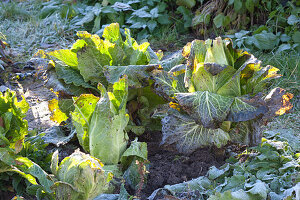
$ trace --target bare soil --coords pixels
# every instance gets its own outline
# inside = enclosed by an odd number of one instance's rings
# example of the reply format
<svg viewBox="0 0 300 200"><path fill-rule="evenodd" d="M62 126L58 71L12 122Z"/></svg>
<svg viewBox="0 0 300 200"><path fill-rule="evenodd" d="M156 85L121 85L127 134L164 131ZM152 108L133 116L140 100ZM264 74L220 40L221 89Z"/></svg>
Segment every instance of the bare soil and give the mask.
<svg viewBox="0 0 300 200"><path fill-rule="evenodd" d="M218 167L224 164L227 156L216 156L212 151L212 149L206 148L200 148L194 152L190 154L186 155L178 153L175 149L168 147L164 147L159 145L161 141L161 132L148 132L138 139L147 143L148 151L148 160L150 161L149 172L146 185L142 191L141 198L142 200L146 199L153 191L166 185L171 185L188 181L194 178L205 175L211 166L215 166Z"/></svg>

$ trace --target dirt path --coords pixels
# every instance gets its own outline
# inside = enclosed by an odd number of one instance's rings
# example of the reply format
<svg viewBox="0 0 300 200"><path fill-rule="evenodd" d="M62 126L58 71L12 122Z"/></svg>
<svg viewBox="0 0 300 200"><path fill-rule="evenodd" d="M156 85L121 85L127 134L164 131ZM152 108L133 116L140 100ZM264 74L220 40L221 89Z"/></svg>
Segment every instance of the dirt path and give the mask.
<svg viewBox="0 0 300 200"><path fill-rule="evenodd" d="M27 78L27 79L21 82L23 89L24 95L26 99L30 106L30 108L27 114L26 118L28 122L29 130L37 129L38 131L42 131L55 125L57 125L52 121L50 119L51 114L48 108L48 101L54 98L55 98L55 94L52 93L49 89L44 87L42 81L40 80L36 80L33 78Z"/></svg>

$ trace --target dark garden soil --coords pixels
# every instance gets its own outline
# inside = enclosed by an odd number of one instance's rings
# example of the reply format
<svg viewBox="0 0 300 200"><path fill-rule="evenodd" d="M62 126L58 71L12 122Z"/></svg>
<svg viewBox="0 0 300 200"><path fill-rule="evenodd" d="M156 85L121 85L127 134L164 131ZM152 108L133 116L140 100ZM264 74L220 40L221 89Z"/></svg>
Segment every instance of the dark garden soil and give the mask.
<svg viewBox="0 0 300 200"><path fill-rule="evenodd" d="M194 152L188 155L181 154L177 152L174 148L170 147L163 147L159 145L161 140L161 132L148 132L138 139L147 143L148 147L148 160L150 161L149 172L146 185L142 191L140 195L142 200L146 199L153 191L166 185L171 185L184 182L200 176L204 176L212 165L218 167L224 164L227 156L217 156L214 154L212 149L206 148L200 148Z"/></svg>
<svg viewBox="0 0 300 200"><path fill-rule="evenodd" d="M0 200L8 200L12 199L15 195L15 193L8 191L1 191L0 189Z"/></svg>

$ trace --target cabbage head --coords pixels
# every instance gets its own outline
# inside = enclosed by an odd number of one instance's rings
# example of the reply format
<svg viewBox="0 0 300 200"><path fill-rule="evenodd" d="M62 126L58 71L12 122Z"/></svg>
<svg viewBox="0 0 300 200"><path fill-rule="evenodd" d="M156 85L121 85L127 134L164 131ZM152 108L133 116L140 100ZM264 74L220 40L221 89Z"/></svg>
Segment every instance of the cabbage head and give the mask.
<svg viewBox="0 0 300 200"><path fill-rule="evenodd" d="M76 150L72 155L63 159L58 167L58 152L56 151L53 155L51 167L52 172L58 180L54 185L55 192L56 194L56 198L62 200L71 200L76 199L85 200L89 200L93 199L97 196L108 191L109 187L109 183L112 178L112 174L103 170L103 164L98 159L93 157L88 154L83 153L78 150Z"/></svg>
<svg viewBox="0 0 300 200"><path fill-rule="evenodd" d="M248 52L242 50L234 49L231 40L218 38L213 40L209 39L205 41L201 40L195 40L184 47L181 54L186 58L185 64L175 66L168 71L158 71L155 75L155 89L158 94L173 102L170 109L162 120L162 134L163 132L162 144L175 144L180 152L187 153L203 146L212 145L219 147L224 146L229 140L248 145L256 145L261 141L262 135L262 125L269 119L277 115L283 114L293 107L289 101L293 95L280 88L273 89L269 94L265 94L269 81L275 78L279 78L282 75L277 74L278 69L272 66L263 67L260 61Z"/></svg>

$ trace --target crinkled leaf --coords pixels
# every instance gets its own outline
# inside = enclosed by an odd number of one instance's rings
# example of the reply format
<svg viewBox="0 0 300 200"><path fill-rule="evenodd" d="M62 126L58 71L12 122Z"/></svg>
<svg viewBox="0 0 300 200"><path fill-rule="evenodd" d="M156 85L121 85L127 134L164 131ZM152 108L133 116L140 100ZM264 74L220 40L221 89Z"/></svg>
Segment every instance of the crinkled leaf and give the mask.
<svg viewBox="0 0 300 200"><path fill-rule="evenodd" d="M231 106L229 114L227 119L230 121L235 122L246 121L254 119L268 111L268 109L265 105L261 104L259 104L259 100L257 98L253 97L252 99L240 97L235 97L233 103Z"/></svg>
<svg viewBox="0 0 300 200"><path fill-rule="evenodd" d="M212 47L211 45L206 46L208 47L206 53L204 63L214 63L218 64L222 66L226 66L230 64L229 63L226 56L225 49L226 48L224 43L220 36L216 38L216 39L212 41L213 43Z"/></svg>
<svg viewBox="0 0 300 200"><path fill-rule="evenodd" d="M159 95L165 99L170 100L170 97L172 97L176 94L174 93L183 93L188 92L187 88L185 88L184 81L184 71L180 70L176 72L168 72L160 70L161 71L156 71L153 76L154 76L155 81L154 85L154 89L158 95Z"/></svg>
<svg viewBox="0 0 300 200"><path fill-rule="evenodd" d="M160 64L163 68L163 70L168 71L170 70L177 65L182 64L184 61L184 56L183 58L182 53L183 52L179 51L177 52L176 52L169 57L164 59L160 62Z"/></svg>
<svg viewBox="0 0 300 200"><path fill-rule="evenodd" d="M231 141L243 144L245 144L249 145L251 141L250 139L252 138L252 133L251 122L247 122L248 121L244 122L234 123L231 125L232 127L229 133L231 140ZM253 134L255 134L254 132Z"/></svg>
<svg viewBox="0 0 300 200"><path fill-rule="evenodd" d="M109 187L109 183L112 178L112 174L103 170L103 164L98 159L93 157L88 154L85 154L77 150L68 157L64 158L60 164L57 171L57 179L61 182L66 183L73 187L74 191L73 190L72 196L77 193L79 193L79 197L73 199L93 199L100 194L108 192ZM60 193L64 192L60 190L60 188L56 184L56 192Z"/></svg>
<svg viewBox="0 0 300 200"><path fill-rule="evenodd" d="M220 122L224 121L226 117L230 110L230 107L234 99L229 97L223 96L206 91L202 92L198 91L193 93L177 93L176 98L185 111L189 113L195 120L200 122L205 128L212 128L216 126Z"/></svg>
<svg viewBox="0 0 300 200"><path fill-rule="evenodd" d="M21 151L23 145L23 141L28 131L28 125L27 120L23 119L26 115L24 114L29 110L29 105L26 101L22 95L22 100L18 102L15 92L7 90L4 95L0 91L0 116L2 121L2 125L4 125L0 127L0 146L10 148L14 150L16 154Z"/></svg>
<svg viewBox="0 0 300 200"><path fill-rule="evenodd" d="M270 80L275 79L281 77L281 75L276 73L280 70L272 66L268 65L267 67L261 68L260 66L256 67L255 66L253 72L253 76L251 73L246 73L251 75L247 81L246 82L244 88L245 86L245 90L244 92L248 94L249 93L257 94L257 93L262 91L266 86L269 82ZM241 80L241 81L243 85L243 80ZM247 68L244 69L247 70Z"/></svg>
<svg viewBox="0 0 300 200"><path fill-rule="evenodd" d="M126 76L123 76L125 77L118 80L120 81L118 81L113 84L113 92L108 92L109 99L114 107L116 112L114 113L120 113L125 112L127 99L128 95L128 80ZM103 93L103 91L101 91L101 96ZM111 108L112 110L112 107Z"/></svg>
<svg viewBox="0 0 300 200"><path fill-rule="evenodd" d="M82 76L79 72L79 71L74 69L70 67L57 64L55 66L55 70L57 74L58 78L63 79L66 84L72 84L76 86L80 86L85 88L89 88L96 89L96 88L92 86L84 80Z"/></svg>
<svg viewBox="0 0 300 200"><path fill-rule="evenodd" d="M110 63L111 59L109 55L107 53L108 50L103 50L100 48L109 48L106 46L111 46L114 44L109 44L108 42L104 43L105 42L95 35L94 35L89 38L82 38L87 42L86 46L81 49L77 51L78 63L78 68L81 74L85 81L86 82L90 81L96 83L105 81L103 73L103 66L111 64Z"/></svg>
<svg viewBox="0 0 300 200"><path fill-rule="evenodd" d="M120 77L124 76L122 75L127 75L128 79L128 83L129 87L138 88L142 87L148 84L148 81L151 75L151 72L159 67L159 65L130 65L126 66L108 66L104 67L104 73L106 77L108 82L113 84L114 83L118 81Z"/></svg>
<svg viewBox="0 0 300 200"><path fill-rule="evenodd" d="M54 183L53 189L55 192L55 194L56 198L61 199L65 199L66 196L72 199L77 199L81 198L80 195L80 194L76 188L70 184L65 182L59 181L58 181Z"/></svg>
<svg viewBox="0 0 300 200"><path fill-rule="evenodd" d="M22 176L23 177L31 183L31 184L36 185L38 184L36 180L32 175L24 173L24 172L20 170L16 167L8 165L1 163L0 164L1 164L0 173L9 172L15 172ZM0 151L1 153L1 149Z"/></svg>
<svg viewBox="0 0 300 200"><path fill-rule="evenodd" d="M171 109L166 117L162 118L162 133L163 135L162 140L162 144L166 144L168 145L175 144L179 152L188 153L192 152L198 148L204 146L213 144L219 147L225 145L230 138L228 134L221 129L211 129L205 128L197 123L191 118L187 115L179 113L177 110Z"/></svg>

